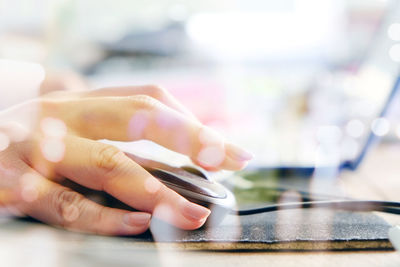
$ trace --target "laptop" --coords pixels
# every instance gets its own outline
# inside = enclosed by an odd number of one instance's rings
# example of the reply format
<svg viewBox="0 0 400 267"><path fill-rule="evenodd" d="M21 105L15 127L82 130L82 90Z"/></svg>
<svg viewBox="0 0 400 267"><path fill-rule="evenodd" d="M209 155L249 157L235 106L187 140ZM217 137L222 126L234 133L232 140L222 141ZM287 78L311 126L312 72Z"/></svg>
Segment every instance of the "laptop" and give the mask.
<svg viewBox="0 0 400 267"><path fill-rule="evenodd" d="M388 131L389 123L385 117L396 96L400 86L400 63L393 53L393 48L400 45L400 41L390 35L391 27L400 23L400 1L390 2L376 33L373 41L364 58L351 79L353 86L348 93L350 101L354 101L354 107L363 106L362 111L368 111L361 114L356 109L344 120L340 122L342 128L346 127L356 133L352 136L342 136L340 142L336 146L351 146L357 144L355 152L353 157L335 157L335 161L320 163L316 161L307 166L285 165L272 166L258 165L251 165L244 171L234 174L234 179L230 178L223 182L234 191L239 203L266 202L276 202L281 197L283 192L294 191L300 194L304 201L311 197L319 196L321 198L343 196L339 188L334 187L339 173L346 170L355 172L378 139ZM364 134L357 134L357 126L364 128Z"/></svg>

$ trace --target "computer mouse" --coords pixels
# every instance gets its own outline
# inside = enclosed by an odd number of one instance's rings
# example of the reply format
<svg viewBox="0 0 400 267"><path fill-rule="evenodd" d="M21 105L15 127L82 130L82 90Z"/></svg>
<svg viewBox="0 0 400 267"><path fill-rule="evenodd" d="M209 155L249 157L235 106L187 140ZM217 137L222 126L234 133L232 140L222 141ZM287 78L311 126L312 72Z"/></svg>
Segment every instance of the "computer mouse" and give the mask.
<svg viewBox="0 0 400 267"><path fill-rule="evenodd" d="M227 214L235 208L236 204L235 198L231 191L221 184L210 179L209 175L206 172L190 166L174 167L161 163L157 163L157 165L153 167L144 167L148 172L161 181L161 182L187 199L193 202L211 209L211 213L207 221L206 225L215 225L220 223Z"/></svg>

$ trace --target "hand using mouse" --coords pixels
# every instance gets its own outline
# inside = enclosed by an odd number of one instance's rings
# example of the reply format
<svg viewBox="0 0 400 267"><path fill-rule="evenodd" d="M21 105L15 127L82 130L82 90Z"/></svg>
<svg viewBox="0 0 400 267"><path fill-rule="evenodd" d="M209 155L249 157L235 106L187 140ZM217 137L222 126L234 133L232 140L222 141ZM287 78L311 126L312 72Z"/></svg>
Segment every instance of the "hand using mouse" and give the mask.
<svg viewBox="0 0 400 267"><path fill-rule="evenodd" d="M213 170L221 169L236 170L242 169L252 156L237 147L224 141L220 136L202 124L175 99L166 91L155 86L125 87L109 88L85 92L55 92L13 107L0 113L0 213L5 211L20 215L28 215L47 223L78 231L109 235L133 235L143 233L149 226L151 215L183 229L195 229L203 225L210 213L208 209L190 202L161 183L137 163L113 146L96 141L102 139L129 141L144 139L153 141L167 148L188 156L199 166ZM62 179L67 179L91 189L104 191L139 211L135 212L102 206L59 184Z"/></svg>

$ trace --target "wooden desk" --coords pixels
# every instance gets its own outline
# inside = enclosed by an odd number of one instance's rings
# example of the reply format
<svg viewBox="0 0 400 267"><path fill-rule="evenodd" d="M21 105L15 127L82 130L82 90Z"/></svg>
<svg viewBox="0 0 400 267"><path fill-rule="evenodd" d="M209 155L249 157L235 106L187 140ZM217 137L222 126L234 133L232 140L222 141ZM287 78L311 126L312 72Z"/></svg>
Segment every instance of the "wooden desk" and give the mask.
<svg viewBox="0 0 400 267"><path fill-rule="evenodd" d="M166 248L162 245L125 242L124 239L119 238L83 235L73 233L43 225L34 225L12 222L0 224L0 266L126 266L236 266L377 266L400 266L400 253L388 251L380 252L304 252L300 253L276 252L199 252ZM400 145L380 145L372 152L356 173L347 172L342 174L340 181L347 192L354 197L380 199L400 201ZM400 216L380 214L391 224L400 224Z"/></svg>

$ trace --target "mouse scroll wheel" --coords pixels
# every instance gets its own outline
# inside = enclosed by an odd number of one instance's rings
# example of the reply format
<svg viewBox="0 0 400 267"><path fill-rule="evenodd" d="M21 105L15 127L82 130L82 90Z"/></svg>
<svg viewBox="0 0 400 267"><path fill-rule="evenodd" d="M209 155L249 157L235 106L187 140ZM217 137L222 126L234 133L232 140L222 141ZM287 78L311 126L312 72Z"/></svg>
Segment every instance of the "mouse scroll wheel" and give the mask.
<svg viewBox="0 0 400 267"><path fill-rule="evenodd" d="M209 175L207 175L201 171L193 167L189 166L182 166L181 168L186 171L197 176L206 180L211 181L211 179L207 176Z"/></svg>

